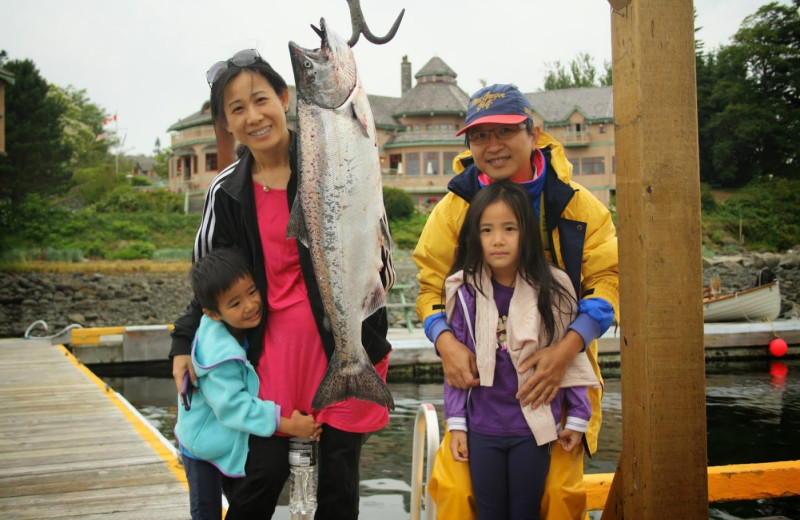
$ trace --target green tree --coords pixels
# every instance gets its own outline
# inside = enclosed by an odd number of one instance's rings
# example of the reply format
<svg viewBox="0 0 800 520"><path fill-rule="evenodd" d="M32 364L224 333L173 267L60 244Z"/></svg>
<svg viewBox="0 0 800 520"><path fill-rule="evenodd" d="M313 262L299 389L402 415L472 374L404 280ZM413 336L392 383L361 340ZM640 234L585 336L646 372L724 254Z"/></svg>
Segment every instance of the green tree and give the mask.
<svg viewBox="0 0 800 520"><path fill-rule="evenodd" d="M57 96L47 96L50 88L31 60L18 61L14 60L3 63L3 68L16 75L14 85L7 85L5 122L6 132L6 156L0 156L0 198L6 198L12 201L20 201L29 193L51 194L60 192L69 185L72 173L67 164L73 151L63 137L64 127L62 116L66 111L66 104Z"/></svg>
<svg viewBox="0 0 800 520"><path fill-rule="evenodd" d="M77 89L71 85L65 88L51 85L49 95L58 98L66 107L66 111L61 118L64 125L64 139L74 151L70 163L79 167L93 166L105 162L112 161L113 157L109 153L110 146L115 144L113 136L109 137L102 136L102 123L107 116L103 109L90 101L84 89Z"/></svg>
<svg viewBox="0 0 800 520"><path fill-rule="evenodd" d="M158 176L164 179L168 178L169 168L169 160L172 154L171 148L162 148L159 137L155 142L153 152L155 160L152 169Z"/></svg>
<svg viewBox="0 0 800 520"><path fill-rule="evenodd" d="M711 145L710 150L716 181L725 186L741 186L755 178L768 175L791 178L798 178L798 133L800 129L800 94L797 87L800 83L800 0L794 0L790 6L775 2L762 6L756 13L745 18L731 45L720 48L716 58L714 83L711 102L717 110L707 123L705 140Z"/></svg>
<svg viewBox="0 0 800 520"><path fill-rule="evenodd" d="M580 53L566 66L559 61L544 63L548 70L545 77L544 90L553 90L580 87L587 87L611 85L612 76L610 63L605 61L603 75L599 77L594 62L594 58L585 52Z"/></svg>

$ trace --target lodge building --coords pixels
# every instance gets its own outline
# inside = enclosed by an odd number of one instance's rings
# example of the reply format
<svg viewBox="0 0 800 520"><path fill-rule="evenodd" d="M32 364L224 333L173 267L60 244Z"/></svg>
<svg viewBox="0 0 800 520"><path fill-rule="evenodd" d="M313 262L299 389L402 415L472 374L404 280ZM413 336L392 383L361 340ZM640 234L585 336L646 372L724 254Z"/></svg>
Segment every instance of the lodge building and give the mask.
<svg viewBox="0 0 800 520"><path fill-rule="evenodd" d="M427 209L446 193L446 186L453 174L452 159L465 149L463 138L454 136L464 121L469 95L457 85L455 72L440 58L434 57L414 75L417 83L412 87L411 64L404 56L401 66L401 98L368 95L377 130L383 186L400 188L411 194L420 209ZM612 86L525 93L534 109L534 122L564 145L566 154L573 166L573 179L593 192L601 202L608 204L615 190L616 180L614 147L613 100ZM170 127L173 155L169 163L169 188L176 192L202 195L218 172L216 140L208 100L198 112L178 121ZM290 86L289 128L294 128L296 121L296 94L294 86Z"/></svg>

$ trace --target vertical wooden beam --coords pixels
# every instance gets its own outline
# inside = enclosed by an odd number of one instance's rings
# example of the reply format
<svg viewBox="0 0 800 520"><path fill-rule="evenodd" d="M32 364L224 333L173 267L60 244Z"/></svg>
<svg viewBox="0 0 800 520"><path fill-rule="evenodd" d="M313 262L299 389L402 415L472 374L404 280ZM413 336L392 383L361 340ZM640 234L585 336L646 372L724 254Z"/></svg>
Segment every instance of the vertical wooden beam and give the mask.
<svg viewBox="0 0 800 520"><path fill-rule="evenodd" d="M232 134L225 129L218 121L215 121L215 130L217 145L217 170L220 172L235 160L235 141Z"/></svg>
<svg viewBox="0 0 800 520"><path fill-rule="evenodd" d="M620 305L623 431L621 491L624 518L642 520L673 518L708 518L706 422L703 338L701 232L693 0L633 0L611 15L616 142L621 301Z"/></svg>

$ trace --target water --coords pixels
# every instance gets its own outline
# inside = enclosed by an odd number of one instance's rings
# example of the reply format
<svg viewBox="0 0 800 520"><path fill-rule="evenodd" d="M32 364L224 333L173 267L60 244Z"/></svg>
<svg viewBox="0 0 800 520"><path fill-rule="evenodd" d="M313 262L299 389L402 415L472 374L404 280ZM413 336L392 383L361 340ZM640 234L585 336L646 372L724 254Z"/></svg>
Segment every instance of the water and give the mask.
<svg viewBox="0 0 800 520"><path fill-rule="evenodd" d="M706 382L709 465L739 464L800 459L800 445L797 441L800 430L800 360L769 361L754 361L708 365ZM432 402L442 419L442 388L440 383L389 383L396 405L387 427L371 436L362 453L361 472L361 509L363 518L374 518L379 514L382 520L407 520L409 516L412 437L416 412L421 403ZM172 378L135 377L107 378L106 382L122 394L168 438L172 439L176 410L175 386ZM620 455L622 427L619 371L605 370L606 386L603 402L603 424L597 452L592 459L586 459L586 473L614 472ZM730 520L782 515L800 520L800 497L781 499L716 503L710 504L710 519ZM280 501L276 519L288 519L288 485Z"/></svg>

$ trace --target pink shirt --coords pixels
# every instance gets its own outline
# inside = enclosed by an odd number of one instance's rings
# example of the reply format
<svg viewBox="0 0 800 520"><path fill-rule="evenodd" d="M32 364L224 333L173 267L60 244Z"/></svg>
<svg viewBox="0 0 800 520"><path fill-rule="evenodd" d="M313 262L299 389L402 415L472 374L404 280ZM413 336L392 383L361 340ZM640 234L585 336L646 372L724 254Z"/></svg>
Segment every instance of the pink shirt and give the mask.
<svg viewBox="0 0 800 520"><path fill-rule="evenodd" d="M328 363L309 303L307 290L300 267L296 240L286 238L289 210L286 191L273 188L265 193L260 185L254 184L257 220L264 254L264 265L267 281L267 311L262 353L256 368L260 383L259 398L273 401L281 406L281 415L288 418L295 409L312 414L311 402L327 368ZM388 409L374 403L349 399L330 406L315 414L317 421L345 431L364 433L378 430L388 422ZM385 381L388 368L388 355L374 367Z"/></svg>

